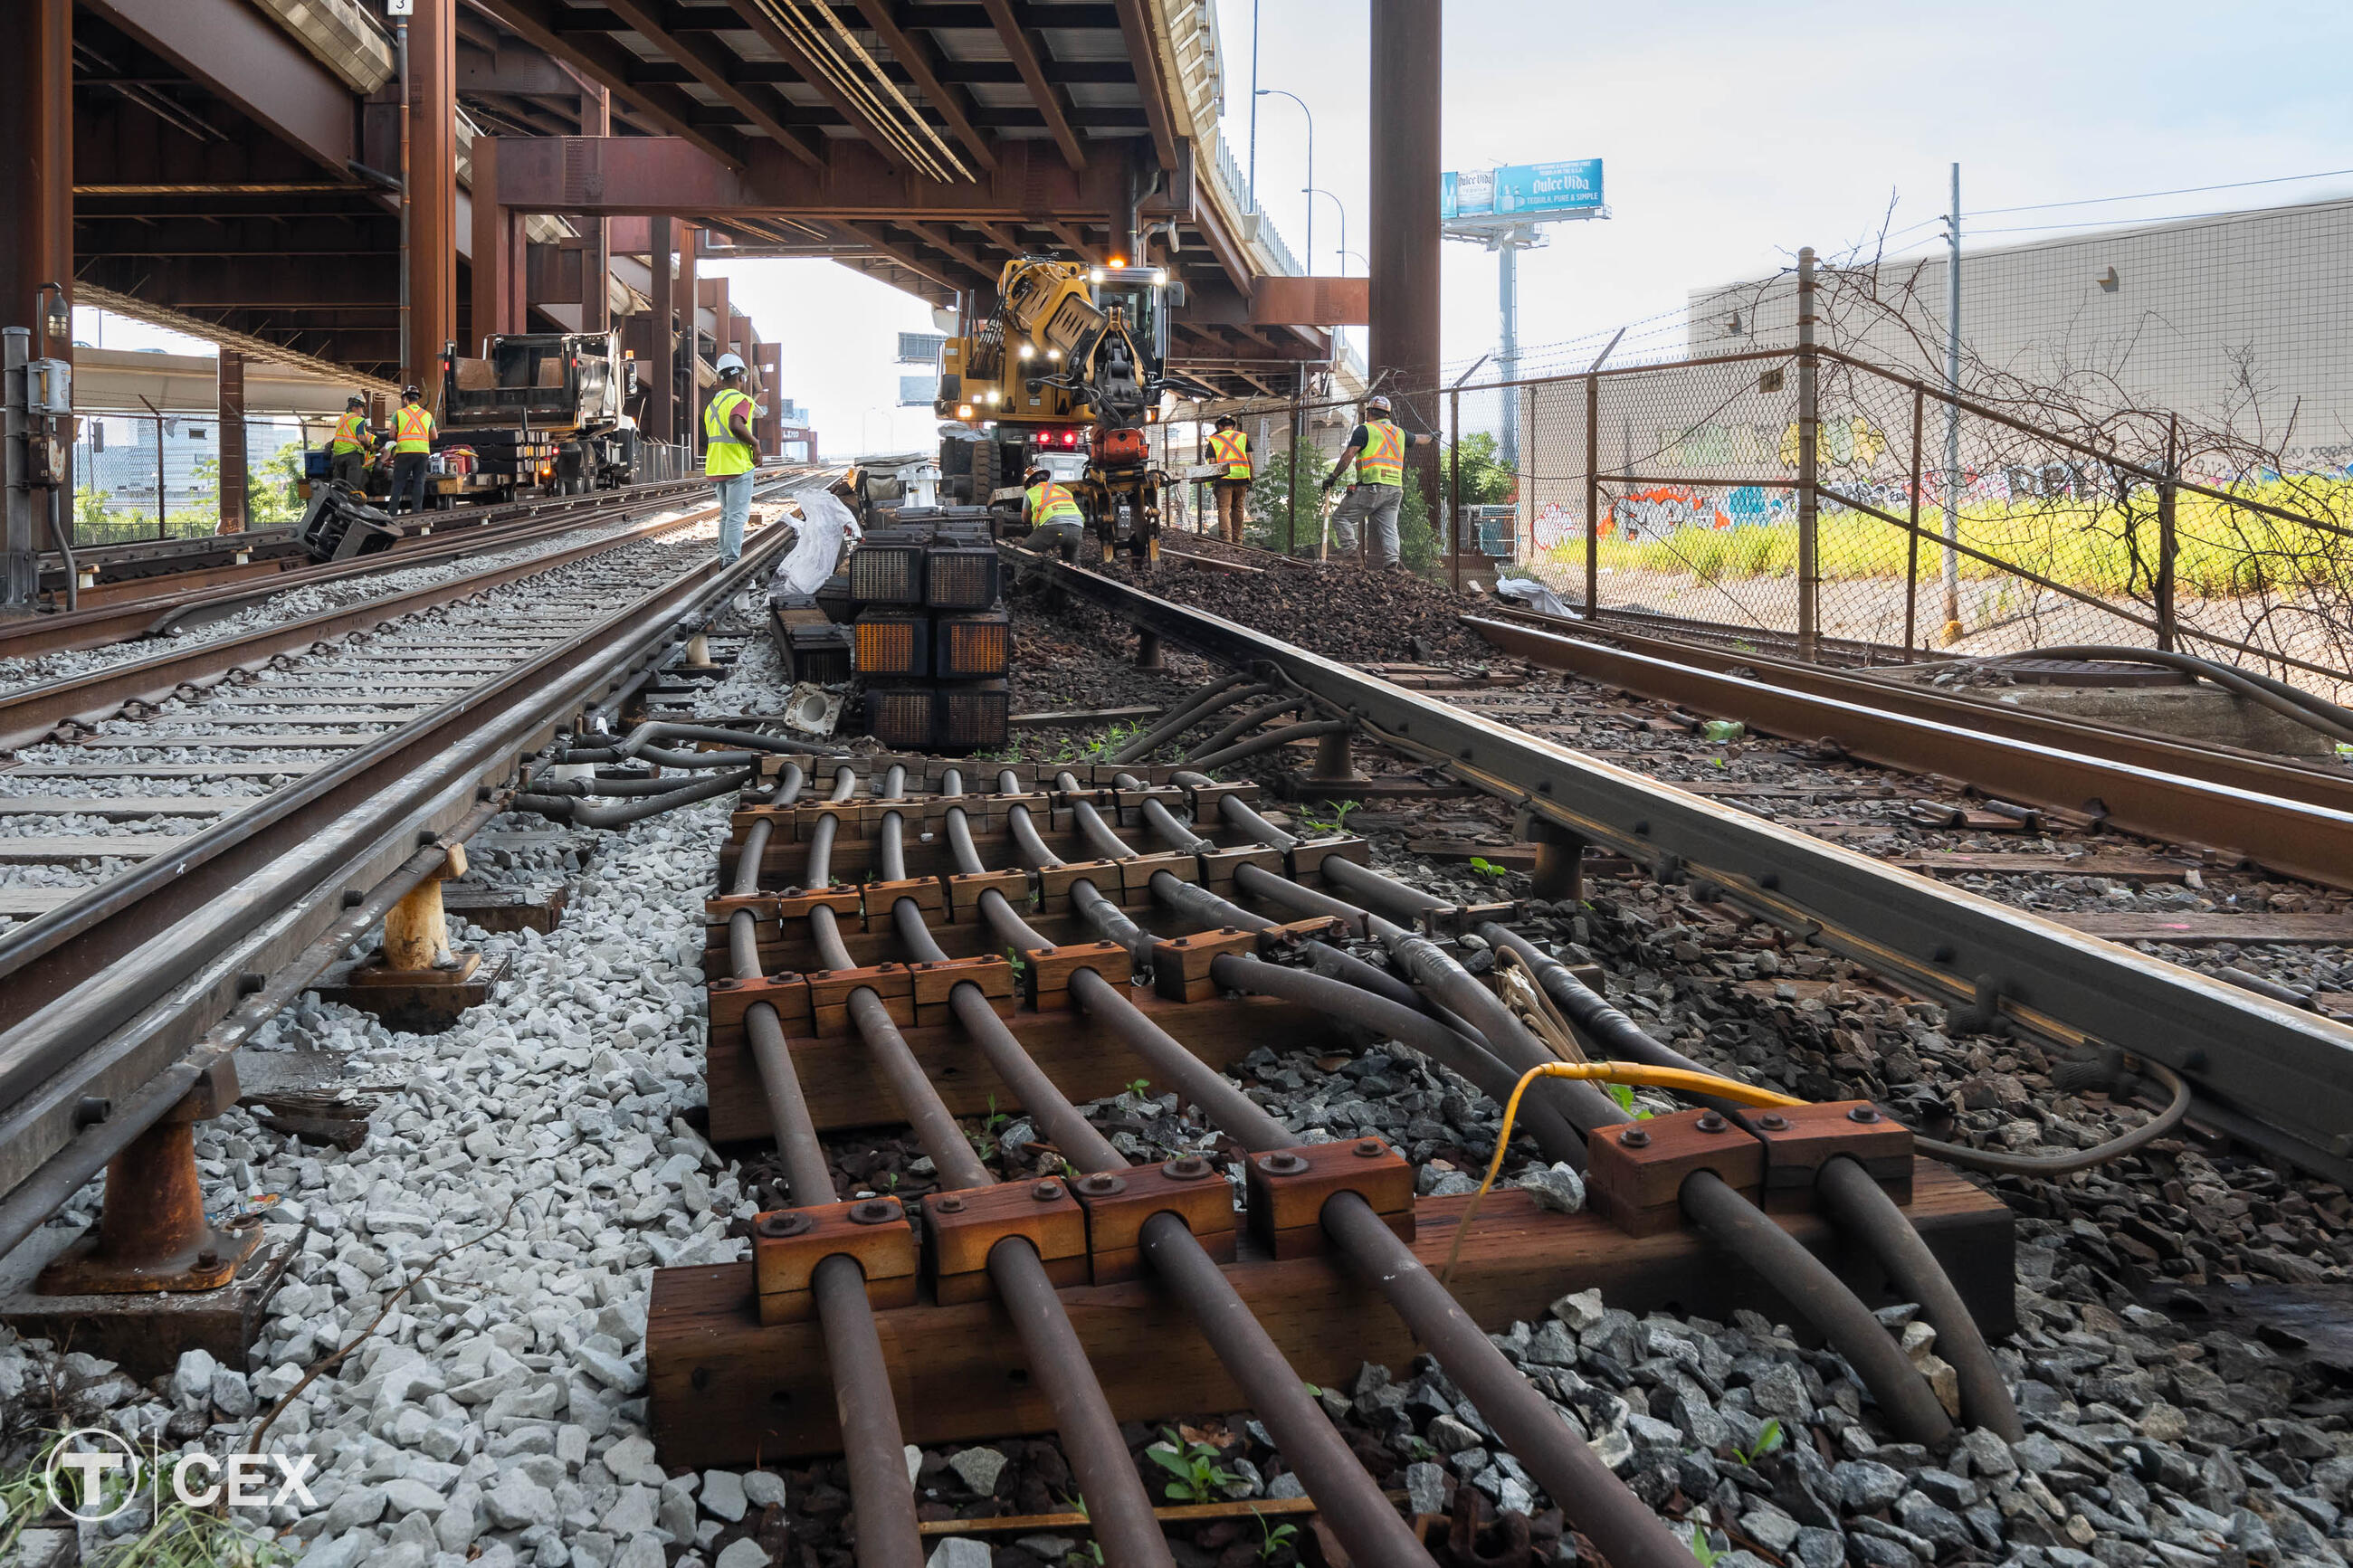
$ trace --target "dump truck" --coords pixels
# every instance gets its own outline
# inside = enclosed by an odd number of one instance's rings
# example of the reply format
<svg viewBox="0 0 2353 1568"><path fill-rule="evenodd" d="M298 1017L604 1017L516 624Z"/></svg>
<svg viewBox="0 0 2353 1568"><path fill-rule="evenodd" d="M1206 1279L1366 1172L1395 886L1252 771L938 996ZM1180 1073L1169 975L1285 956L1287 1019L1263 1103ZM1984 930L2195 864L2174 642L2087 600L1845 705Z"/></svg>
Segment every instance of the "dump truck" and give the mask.
<svg viewBox="0 0 2353 1568"><path fill-rule="evenodd" d="M453 342L445 348L438 446L445 454L470 450L467 489L493 491L497 500L533 490L574 495L629 483L636 460L637 428L623 410L635 387L636 365L620 349L617 332L496 334L484 340L481 358L460 358Z"/></svg>
<svg viewBox="0 0 2353 1568"><path fill-rule="evenodd" d="M1146 435L1166 393L1214 397L1215 392L1166 369L1171 310L1183 304L1183 285L1170 282L1163 268L1091 265L1030 255L1007 263L1000 275L996 310L945 343L936 413L962 427L943 434L941 467L943 490L959 503L992 506L1003 525L1019 515L1020 478L1042 458L1083 456L1083 467L1070 484L1106 563L1123 544L1137 560L1156 561L1165 474L1151 462Z"/></svg>

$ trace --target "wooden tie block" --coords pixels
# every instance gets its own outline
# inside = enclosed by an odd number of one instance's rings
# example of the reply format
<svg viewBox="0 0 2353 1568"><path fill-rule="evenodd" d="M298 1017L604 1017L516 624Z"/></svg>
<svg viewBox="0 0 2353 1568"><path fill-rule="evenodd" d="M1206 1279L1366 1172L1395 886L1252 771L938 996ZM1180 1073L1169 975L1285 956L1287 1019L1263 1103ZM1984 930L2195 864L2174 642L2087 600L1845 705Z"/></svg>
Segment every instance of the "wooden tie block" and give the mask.
<svg viewBox="0 0 2353 1568"><path fill-rule="evenodd" d="M1113 796L1118 814L1118 822L1124 827L1142 827L1147 825L1145 811L1146 802L1157 801L1177 822L1184 822L1191 814L1191 805L1183 788L1172 785L1159 785L1141 788L1123 787L1115 790Z"/></svg>
<svg viewBox="0 0 2353 1568"><path fill-rule="evenodd" d="M836 835L839 839L864 837L869 818L869 809L864 803L855 801L840 802L820 801L801 804L790 808L797 841L809 842L820 822L831 817L837 821Z"/></svg>
<svg viewBox="0 0 2353 1568"><path fill-rule="evenodd" d="M1360 1195L1402 1240L1414 1238L1414 1179L1411 1167L1381 1139L1367 1137L1252 1154L1245 1167L1250 1233L1279 1260L1318 1255L1331 1248L1320 1222L1324 1205L1344 1191Z"/></svg>
<svg viewBox="0 0 2353 1568"><path fill-rule="evenodd" d="M918 909L927 914L944 912L946 907L946 891L938 877L892 881L876 881L862 885L864 927L870 932L893 930L897 903L902 900L913 900Z"/></svg>
<svg viewBox="0 0 2353 1568"><path fill-rule="evenodd" d="M910 966L915 1024L920 1026L947 1024L955 1017L951 999L957 985L976 984L998 1013L1010 1012L1015 992L1012 964L1003 956L991 954L962 959L918 963Z"/></svg>
<svg viewBox="0 0 2353 1568"><path fill-rule="evenodd" d="M1145 1165L1082 1176L1070 1184L1086 1213L1088 1246L1092 1283L1104 1286L1142 1277L1141 1232L1145 1222L1162 1212L1176 1214L1213 1259L1224 1264L1235 1258L1239 1223L1230 1185L1205 1158L1187 1156L1158 1165Z"/></svg>
<svg viewBox="0 0 2353 1568"><path fill-rule="evenodd" d="M1259 952L1263 955L1295 950L1310 942L1334 940L1351 928L1340 917L1327 916L1310 917L1272 926L1257 932Z"/></svg>
<svg viewBox="0 0 2353 1568"><path fill-rule="evenodd" d="M1093 763L1086 768L1072 770L1078 776L1097 787L1112 788L1124 787L1120 782L1123 777L1139 781L1148 788L1169 787L1172 775L1180 769L1177 764Z"/></svg>
<svg viewBox="0 0 2353 1568"><path fill-rule="evenodd" d="M1072 975L1081 969L1092 970L1114 984L1124 983L1132 972L1133 962L1126 949L1114 942L1102 941L1090 943L1071 943L1023 952L1022 986L1024 1001L1031 1010L1070 1006L1068 994Z"/></svg>
<svg viewBox="0 0 2353 1568"><path fill-rule="evenodd" d="M1007 817L1016 809L1029 812L1033 825L1045 832L1050 824L1053 801L1051 795L1039 792L951 797L948 805L964 808L968 827L976 833L991 833L1002 830Z"/></svg>
<svg viewBox="0 0 2353 1568"><path fill-rule="evenodd" d="M1072 885L1082 880L1091 883L1102 896L1117 903L1122 900L1124 884L1119 861L1109 858L1070 863L1040 868L1037 873L1039 893L1044 908L1052 912L1071 898Z"/></svg>
<svg viewBox="0 0 2353 1568"><path fill-rule="evenodd" d="M787 1038L810 1033L814 1022L807 981L800 974L788 973L753 979L715 978L706 987L712 1045L741 1040L745 1013L755 1004L765 1003L775 1009Z"/></svg>
<svg viewBox="0 0 2353 1568"><path fill-rule="evenodd" d="M809 972L807 978L813 1019L812 1033L821 1037L852 1032L855 1026L849 1016L849 1000L859 990L871 990L881 999L892 1022L905 1027L915 1024L912 973L906 966L893 962L863 968Z"/></svg>
<svg viewBox="0 0 2353 1568"><path fill-rule="evenodd" d="M725 928L737 911L747 910L762 921L772 921L778 918L777 898L772 894L712 897L705 900L705 925Z"/></svg>
<svg viewBox="0 0 2353 1568"><path fill-rule="evenodd" d="M1144 907L1154 901L1150 889L1153 878L1163 871L1187 883L1198 882L1199 876L1198 858L1193 854L1179 852L1159 852L1125 858L1117 862L1120 868L1123 890L1122 902L1133 907Z"/></svg>
<svg viewBox="0 0 2353 1568"><path fill-rule="evenodd" d="M1283 876L1286 870L1285 857L1282 850L1264 845L1243 845L1201 852L1198 857L1199 883L1222 896L1230 896L1236 879L1237 868L1243 865L1254 865L1274 876Z"/></svg>
<svg viewBox="0 0 2353 1568"><path fill-rule="evenodd" d="M1155 993L1163 997L1176 1002L1198 1002L1217 994L1219 987L1210 973L1215 960L1222 955L1256 952L1260 943L1257 933L1230 926L1215 931L1155 942L1152 963Z"/></svg>
<svg viewBox="0 0 2353 1568"><path fill-rule="evenodd" d="M1219 825L1224 818L1219 802L1229 797L1247 805L1255 802L1260 793L1258 784L1246 783L1217 783L1186 786L1191 804L1196 826L1207 826Z"/></svg>
<svg viewBox="0 0 2353 1568"><path fill-rule="evenodd" d="M1708 1170L1753 1201L1761 1190L1765 1158L1764 1144L1736 1122L1712 1109L1662 1116L1600 1130L1588 1141L1587 1184L1591 1206L1629 1237L1647 1237L1677 1227L1682 1222L1679 1196L1683 1182L1695 1172Z"/></svg>
<svg viewBox="0 0 2353 1568"><path fill-rule="evenodd" d="M1051 825L1054 830L1063 832L1076 831L1078 808L1082 805L1091 807L1100 816L1116 818L1115 792L1110 788L1069 790L1056 788L1051 795Z"/></svg>
<svg viewBox="0 0 2353 1568"><path fill-rule="evenodd" d="M1321 868L1325 860L1336 858L1368 866L1372 863L1371 847L1364 838L1349 837L1300 842L1288 851L1288 874L1295 880L1306 886L1321 886L1324 880Z"/></svg>
<svg viewBox="0 0 2353 1568"><path fill-rule="evenodd" d="M1737 1111L1737 1121L1762 1143L1764 1154L1762 1205L1768 1212L1806 1212L1815 1207L1814 1185L1822 1165L1841 1155L1855 1158L1899 1205L1912 1202L1915 1163L1913 1133L1866 1101L1859 1100Z"/></svg>
<svg viewBox="0 0 2353 1568"><path fill-rule="evenodd" d="M944 1305L986 1299L991 1292L986 1264L991 1249L1009 1237L1022 1237L1033 1245L1056 1287L1085 1285L1089 1274L1085 1213L1060 1180L1032 1179L940 1194L924 1201L924 1212L931 1237L930 1258L936 1300Z"/></svg>
<svg viewBox="0 0 2353 1568"><path fill-rule="evenodd" d="M761 1323L769 1325L807 1321L817 1315L810 1281L817 1266L828 1257L845 1254L857 1261L864 1274L869 1299L877 1309L910 1306L916 1300L917 1260L914 1233L900 1203L893 1198L869 1199L777 1211L758 1215L754 1222L754 1268Z"/></svg>
<svg viewBox="0 0 2353 1568"><path fill-rule="evenodd" d="M1030 873L1024 870L1008 869L949 875L944 883L948 918L952 923L964 924L981 919L980 904L983 893L993 889L1006 899L1017 911L1029 910L1033 903Z"/></svg>
<svg viewBox="0 0 2353 1568"><path fill-rule="evenodd" d="M838 917L855 917L860 914L862 901L860 889L853 885L810 889L788 889L776 897L778 920L786 923L807 920L812 911L819 908L831 909Z"/></svg>

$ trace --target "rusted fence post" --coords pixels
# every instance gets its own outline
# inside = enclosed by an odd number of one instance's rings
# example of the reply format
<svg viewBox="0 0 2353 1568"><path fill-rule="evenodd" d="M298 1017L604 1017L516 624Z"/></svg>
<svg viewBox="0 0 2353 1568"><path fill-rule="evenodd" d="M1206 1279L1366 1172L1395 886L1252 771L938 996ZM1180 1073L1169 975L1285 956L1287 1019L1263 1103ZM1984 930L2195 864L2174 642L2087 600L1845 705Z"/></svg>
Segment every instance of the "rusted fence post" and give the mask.
<svg viewBox="0 0 2353 1568"><path fill-rule="evenodd" d="M1815 353L1815 253L1810 246L1799 251L1798 268L1798 483L1797 504L1799 601L1797 608L1797 655L1801 661L1813 662L1817 657L1820 565L1818 556L1818 445L1820 433L1818 395L1819 362Z"/></svg>
<svg viewBox="0 0 2353 1568"><path fill-rule="evenodd" d="M1289 482L1287 487L1286 555L1297 554L1297 510L1299 471L1299 451L1302 437L1303 414L1300 390L1295 387L1291 403L1290 422Z"/></svg>
<svg viewBox="0 0 2353 1568"><path fill-rule="evenodd" d="M1586 378L1585 442L1587 456L1585 488L1586 541L1585 584L1586 615L1588 622L1598 621L1599 614L1598 582L1598 547L1599 533L1599 376L1589 373Z"/></svg>
<svg viewBox="0 0 2353 1568"><path fill-rule="evenodd" d="M1451 545L1451 586L1459 593L1462 585L1462 510L1460 455L1461 420L1460 387L1450 392L1449 473L1448 488Z"/></svg>
<svg viewBox="0 0 2353 1568"><path fill-rule="evenodd" d="M1920 496L1925 390L1915 386L1908 495L1909 500L1904 644L1905 662L1911 662L1917 644L1916 628L1917 578L1920 525Z"/></svg>
<svg viewBox="0 0 2353 1568"><path fill-rule="evenodd" d="M2177 647L2176 609L2175 605L2176 526L2179 451L2179 416L2170 416L2163 475L2158 487L2158 554L2154 587L2157 647L2170 652Z"/></svg>

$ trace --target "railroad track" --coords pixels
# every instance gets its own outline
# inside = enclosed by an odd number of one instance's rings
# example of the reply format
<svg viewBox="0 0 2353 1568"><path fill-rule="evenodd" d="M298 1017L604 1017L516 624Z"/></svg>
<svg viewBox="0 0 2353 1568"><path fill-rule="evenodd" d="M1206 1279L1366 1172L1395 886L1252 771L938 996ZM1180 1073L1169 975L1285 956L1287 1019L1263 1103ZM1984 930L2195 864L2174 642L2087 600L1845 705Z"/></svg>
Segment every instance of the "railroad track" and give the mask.
<svg viewBox="0 0 2353 1568"><path fill-rule="evenodd" d="M1951 1005L1962 1018L1998 1021L2071 1049L2094 1042L2126 1044L2189 1079L2207 1117L2233 1134L2335 1181L2353 1177L2353 1032L2297 1005L2258 994L2061 924L1901 869L1853 850L1615 766L1436 695L1419 692L1100 574L1046 562L1034 566L1072 596L1231 668L1258 669L1374 738L1515 807L1535 833L1622 857L1664 879L1704 885L1713 901L1801 931L1912 994ZM2002 743L2018 773L1990 782L2012 805L2056 805L2013 781L2034 769L2066 781L2072 810L2097 798L2114 825L2192 843L2218 837L2274 868L2345 879L2332 850L2353 818L2331 808L2023 742ZM1995 738L1943 725L1937 738L1981 754ZM1845 703L1855 722L1902 723ZM1742 694L1761 703L1777 690L1740 681ZM1812 722L1782 720L1773 726L1806 735Z"/></svg>
<svg viewBox="0 0 2353 1568"><path fill-rule="evenodd" d="M290 526L93 547L75 552L77 574L90 580L72 595L81 611L115 607L150 599L259 581L311 565ZM424 539L597 511L622 498L683 497L705 488L705 481L689 479L652 483L581 496L550 497L395 519L406 537L387 553L398 554ZM40 591L60 607L67 604L69 577L63 559L50 550L40 554ZM74 612L62 610L41 620Z"/></svg>
<svg viewBox="0 0 2353 1568"><path fill-rule="evenodd" d="M184 570L147 574L83 590L77 609L0 622L0 659L94 647L137 637L163 636L203 625L272 595L315 584L339 583L526 543L610 520L617 510L637 515L705 494L707 483L683 480L587 496L555 498L491 508L455 524L448 517L408 525L408 535L387 551L342 563L313 563L297 548L284 548L291 531L279 529L250 536L257 543L249 550L223 545L221 535L204 542L210 548ZM214 559L225 549L246 558L221 564Z"/></svg>
<svg viewBox="0 0 2353 1568"><path fill-rule="evenodd" d="M677 639L680 624L753 579L790 537L783 526L759 531L738 566L721 570L706 542L671 537L709 518L708 509L341 610L0 698L0 723L21 751L0 776L0 904L20 921L0 936L0 1186L11 1243L115 1152L186 1090L187 1064L216 1030L241 1036L268 1014L230 1024L241 999L373 903L371 891L418 855L417 843L486 819L515 763L554 724L596 701Z"/></svg>

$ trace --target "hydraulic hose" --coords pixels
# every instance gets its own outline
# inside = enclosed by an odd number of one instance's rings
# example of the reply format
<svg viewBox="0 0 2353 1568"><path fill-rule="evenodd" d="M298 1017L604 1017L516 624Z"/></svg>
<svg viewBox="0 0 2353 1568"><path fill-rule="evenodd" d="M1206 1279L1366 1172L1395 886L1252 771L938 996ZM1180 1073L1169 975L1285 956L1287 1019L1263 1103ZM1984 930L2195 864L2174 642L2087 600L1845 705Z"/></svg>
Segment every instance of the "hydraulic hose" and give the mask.
<svg viewBox="0 0 2353 1568"><path fill-rule="evenodd" d="M1186 766L1195 769L1202 765L1199 759L1228 745L1242 735L1272 719L1307 706L1309 700L1303 695L1286 694L1245 711L1198 744L1186 757Z"/></svg>
<svg viewBox="0 0 2353 1568"><path fill-rule="evenodd" d="M1203 768L1225 766L1298 741L1347 733L1356 727L1352 719L1314 721L1273 727L1216 752L1189 758L1193 765Z"/></svg>
<svg viewBox="0 0 2353 1568"><path fill-rule="evenodd" d="M747 773L712 773L677 783L676 787L613 805L596 805L576 796L532 794L516 795L512 809L531 811L555 820L595 828L615 828L660 815L681 806L740 790L753 776Z"/></svg>
<svg viewBox="0 0 2353 1568"><path fill-rule="evenodd" d="M1234 689L1250 679L1239 673L1229 673L1190 694L1145 731L1113 752L1110 761L1122 763L1142 760L1168 740L1183 732L1210 712L1274 691L1273 686L1254 685L1242 691Z"/></svg>

